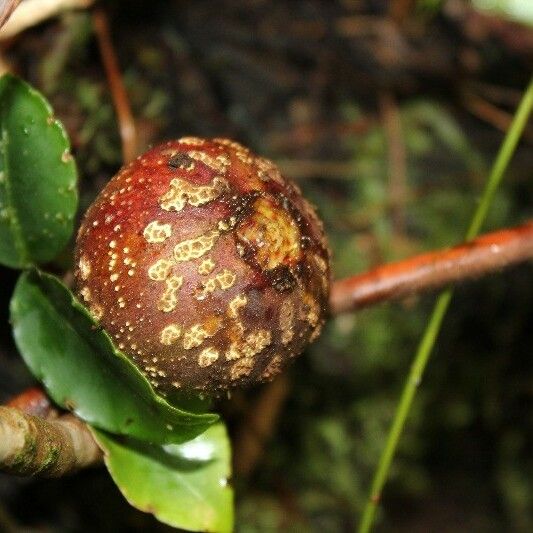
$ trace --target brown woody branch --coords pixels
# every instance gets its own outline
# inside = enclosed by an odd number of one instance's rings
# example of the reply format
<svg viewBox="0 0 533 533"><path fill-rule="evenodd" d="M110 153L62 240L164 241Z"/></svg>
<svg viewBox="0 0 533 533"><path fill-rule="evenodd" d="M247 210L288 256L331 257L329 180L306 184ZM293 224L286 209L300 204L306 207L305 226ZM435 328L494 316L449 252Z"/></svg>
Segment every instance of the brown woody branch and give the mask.
<svg viewBox="0 0 533 533"><path fill-rule="evenodd" d="M0 406L0 469L5 472L27 476L37 475L47 477L59 477L100 462L102 458L102 453L85 423L71 415L64 415L55 420L48 420L25 413L15 408Z"/></svg>
<svg viewBox="0 0 533 533"><path fill-rule="evenodd" d="M381 266L365 273L336 281L333 285L330 297L330 310L333 315L356 310L382 302L439 289L451 284L480 277L518 263L533 259L533 220L523 225L484 235L472 241L450 249L431 252L393 263Z"/></svg>

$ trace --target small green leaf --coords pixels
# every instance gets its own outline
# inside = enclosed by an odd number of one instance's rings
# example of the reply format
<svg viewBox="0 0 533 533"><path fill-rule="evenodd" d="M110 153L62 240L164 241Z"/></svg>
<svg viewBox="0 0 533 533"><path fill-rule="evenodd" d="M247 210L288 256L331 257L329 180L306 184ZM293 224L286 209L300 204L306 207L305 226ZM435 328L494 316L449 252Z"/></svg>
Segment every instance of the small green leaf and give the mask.
<svg viewBox="0 0 533 533"><path fill-rule="evenodd" d="M158 520L174 527L195 531L225 533L233 530L233 492L229 483L230 469L230 445L224 425L220 423L213 426L201 435L186 443L161 446L113 436L94 430L95 438L104 451L106 465L114 481L130 504L143 511L153 513Z"/></svg>
<svg viewBox="0 0 533 533"><path fill-rule="evenodd" d="M66 133L60 122L54 118L51 107L41 94L14 76L7 74L0 78L0 263L13 268L21 268L36 263L42 263L52 260L65 246L73 231L73 222L77 207L76 170Z"/></svg>
<svg viewBox="0 0 533 533"><path fill-rule="evenodd" d="M127 358L114 347L108 335L100 328L87 311L64 285L54 277L34 270L22 274L17 284L11 303L11 318L16 343L26 363L34 374L44 385L53 399L60 405L75 412L78 417L95 426L110 432L158 443L183 442L198 435L219 418L213 414L193 414L172 406L162 398L156 395L148 381Z"/></svg>

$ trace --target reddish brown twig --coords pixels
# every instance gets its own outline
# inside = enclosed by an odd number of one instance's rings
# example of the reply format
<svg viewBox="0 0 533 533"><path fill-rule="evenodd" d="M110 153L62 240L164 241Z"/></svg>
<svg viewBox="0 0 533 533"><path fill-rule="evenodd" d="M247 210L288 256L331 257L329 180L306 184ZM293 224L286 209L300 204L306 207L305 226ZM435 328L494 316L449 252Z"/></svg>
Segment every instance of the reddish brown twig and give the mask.
<svg viewBox="0 0 533 533"><path fill-rule="evenodd" d="M133 160L137 154L137 137L135 124L129 101L128 96L123 83L117 59L111 38L106 14L102 7L96 7L93 12L93 25L97 40L102 60L104 66L117 116L122 144L123 163L127 163Z"/></svg>
<svg viewBox="0 0 533 533"><path fill-rule="evenodd" d="M468 111L480 119L490 124L497 129L503 132L507 131L512 121L512 114L506 112L496 106L473 93L469 92L466 92L463 99L464 104ZM533 142L533 129L526 127L523 133L523 138L529 142Z"/></svg>
<svg viewBox="0 0 533 533"><path fill-rule="evenodd" d="M499 270L505 267L533 258L533 220L523 225L484 235L470 242L450 249L431 252L401 261L381 266L371 271L334 282L330 299L330 310L333 315L356 310L386 301L441 288L452 283L479 277Z"/></svg>
<svg viewBox="0 0 533 533"><path fill-rule="evenodd" d="M31 415L43 418L50 418L58 416L58 412L52 405L50 400L44 391L38 387L33 387L26 390L14 397L6 403L6 407L11 407L19 410Z"/></svg>

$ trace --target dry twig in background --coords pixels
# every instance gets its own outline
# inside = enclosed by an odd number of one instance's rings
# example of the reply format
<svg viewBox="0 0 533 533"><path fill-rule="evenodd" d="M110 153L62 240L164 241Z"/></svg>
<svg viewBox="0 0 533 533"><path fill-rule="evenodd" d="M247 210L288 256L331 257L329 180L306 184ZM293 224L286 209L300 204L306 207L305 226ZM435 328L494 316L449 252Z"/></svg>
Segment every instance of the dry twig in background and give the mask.
<svg viewBox="0 0 533 533"><path fill-rule="evenodd" d="M306 159L282 159L275 162L283 174L289 176L294 180L305 179L312 177L319 176L323 179L353 179L354 169L352 162L325 161Z"/></svg>
<svg viewBox="0 0 533 533"><path fill-rule="evenodd" d="M117 116L122 146L123 163L126 164L134 159L137 154L137 141L136 128L127 93L123 83L115 51L112 42L106 14L102 8L96 8L93 13L93 23L100 51Z"/></svg>
<svg viewBox="0 0 533 533"><path fill-rule="evenodd" d="M405 203L407 199L407 157L401 123L401 118L397 103L393 94L388 91L383 91L380 96L379 102L384 130L387 140L389 185L390 213L395 234L402 235L405 233Z"/></svg>
<svg viewBox="0 0 533 533"><path fill-rule="evenodd" d="M472 92L466 91L463 97L463 101L465 106L468 111L478 118L490 124L497 129L503 132L507 131L513 119L513 115L505 111ZM523 135L524 140L533 143L533 129L526 126Z"/></svg>
<svg viewBox="0 0 533 533"><path fill-rule="evenodd" d="M280 375L273 381L264 386L257 400L249 410L248 415L243 422L236 436L234 444L234 473L240 476L246 476L251 473L263 454L264 447L273 435L276 423L289 392L289 380L286 373Z"/></svg>

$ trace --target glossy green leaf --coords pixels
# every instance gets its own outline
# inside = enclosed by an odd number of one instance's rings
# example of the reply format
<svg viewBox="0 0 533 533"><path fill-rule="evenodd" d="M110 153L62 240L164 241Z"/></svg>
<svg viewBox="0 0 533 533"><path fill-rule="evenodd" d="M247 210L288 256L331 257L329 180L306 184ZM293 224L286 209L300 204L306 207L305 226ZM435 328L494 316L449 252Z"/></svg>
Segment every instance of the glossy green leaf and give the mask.
<svg viewBox="0 0 533 533"><path fill-rule="evenodd" d="M37 378L43 383L51 397L60 405L75 412L77 416L97 427L107 431L159 443L183 442L198 435L219 418L213 414L193 414L172 406L163 399L155 394L149 382L133 364L114 347L108 335L101 329L83 306L63 284L54 277L34 270L22 274L17 284L11 303L11 318L16 343L26 363Z"/></svg>
<svg viewBox="0 0 533 533"><path fill-rule="evenodd" d="M108 435L94 430L97 441L104 451L106 465L113 479L129 503L140 510L153 513L158 520L172 526L194 531L222 533L232 531L233 523L233 492L229 483L230 469L230 444L223 424L216 424L201 435L186 443L160 446Z"/></svg>
<svg viewBox="0 0 533 533"><path fill-rule="evenodd" d="M66 133L60 122L54 118L51 107L41 94L14 76L7 74L0 78L0 263L10 267L19 268L52 260L66 244L73 232L73 222L77 207L76 170Z"/></svg>

